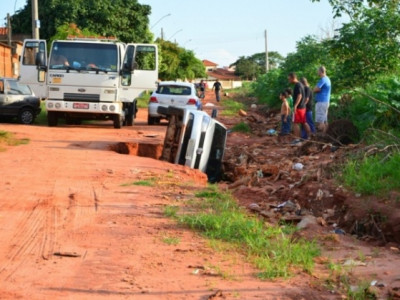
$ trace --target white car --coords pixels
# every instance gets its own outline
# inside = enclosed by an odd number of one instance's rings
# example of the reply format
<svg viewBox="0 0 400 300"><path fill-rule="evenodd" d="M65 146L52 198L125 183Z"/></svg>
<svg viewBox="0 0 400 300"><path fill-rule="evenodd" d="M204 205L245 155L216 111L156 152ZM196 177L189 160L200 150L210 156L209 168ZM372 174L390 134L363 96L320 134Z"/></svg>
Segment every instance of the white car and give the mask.
<svg viewBox="0 0 400 300"><path fill-rule="evenodd" d="M196 88L193 83L183 82L166 81L164 82L160 82L157 89L152 94L149 102L148 109L148 124L152 125L160 123L160 119L166 119L168 116L161 114L158 113L158 107L167 107L172 106L176 107L193 109L197 110L201 110L202 107L200 98L198 97Z"/></svg>
<svg viewBox="0 0 400 300"><path fill-rule="evenodd" d="M225 149L227 134L227 129L224 125L213 118L203 111L184 108L172 107L167 108L159 107L159 113L169 116L169 124L166 133L161 159L173 163L187 166L191 168L198 169L207 174L209 181L213 183L221 180L222 176L222 161Z"/></svg>

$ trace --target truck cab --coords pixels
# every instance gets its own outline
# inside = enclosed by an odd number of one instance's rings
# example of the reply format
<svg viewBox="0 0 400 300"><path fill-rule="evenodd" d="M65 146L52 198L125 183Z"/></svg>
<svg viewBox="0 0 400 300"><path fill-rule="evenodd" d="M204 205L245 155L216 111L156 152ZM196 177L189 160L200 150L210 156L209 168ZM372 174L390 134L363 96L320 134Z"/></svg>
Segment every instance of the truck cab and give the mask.
<svg viewBox="0 0 400 300"><path fill-rule="evenodd" d="M30 85L40 96L45 98L48 122L48 126L57 126L59 119L65 119L67 124L78 124L83 120L112 120L115 129L125 125L132 126L137 110L137 98L143 91L155 88L158 77L158 53L156 45L144 44L125 44L112 40L71 38L67 40L54 40L51 46L49 56L47 56L46 44L45 40L25 40L21 60L21 81Z"/></svg>

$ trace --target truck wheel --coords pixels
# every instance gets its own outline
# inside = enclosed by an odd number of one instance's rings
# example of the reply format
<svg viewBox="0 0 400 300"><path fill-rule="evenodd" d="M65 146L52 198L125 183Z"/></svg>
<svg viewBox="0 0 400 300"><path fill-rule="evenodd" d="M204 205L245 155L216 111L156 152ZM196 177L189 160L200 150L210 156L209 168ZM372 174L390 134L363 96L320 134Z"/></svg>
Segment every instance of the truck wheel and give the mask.
<svg viewBox="0 0 400 300"><path fill-rule="evenodd" d="M18 115L18 122L22 124L31 124L34 122L35 116L32 110L28 108L25 108L21 109Z"/></svg>
<svg viewBox="0 0 400 300"><path fill-rule="evenodd" d="M153 117L148 116L148 125L155 125L156 121L156 119L157 118Z"/></svg>
<svg viewBox="0 0 400 300"><path fill-rule="evenodd" d="M47 114L48 126L53 127L57 126L58 122L58 117L56 112L48 111Z"/></svg>
<svg viewBox="0 0 400 300"><path fill-rule="evenodd" d="M122 117L119 115L113 115L113 122L114 128L119 129L122 127L123 121Z"/></svg>
<svg viewBox="0 0 400 300"><path fill-rule="evenodd" d="M125 118L126 126L133 126L135 116L134 118L135 113L136 115L135 109L136 111L136 107L135 103L133 103L129 106L128 111L128 113L126 117Z"/></svg>

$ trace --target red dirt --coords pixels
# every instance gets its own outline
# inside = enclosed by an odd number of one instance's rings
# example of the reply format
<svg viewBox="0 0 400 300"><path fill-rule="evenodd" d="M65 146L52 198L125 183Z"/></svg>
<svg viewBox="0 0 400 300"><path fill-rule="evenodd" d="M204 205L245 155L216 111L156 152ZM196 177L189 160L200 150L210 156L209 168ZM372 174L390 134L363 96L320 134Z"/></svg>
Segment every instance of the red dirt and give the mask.
<svg viewBox="0 0 400 300"><path fill-rule="evenodd" d="M55 128L9 124L1 124L0 129L15 133L18 138L30 138L30 144L7 148L1 154L0 167L3 179L0 193L0 299L307 299L342 299L341 295L328 293L320 284L327 270L318 273L323 264L317 264L316 273L310 276L300 272L289 280L263 281L256 279L257 270L248 264L245 257L235 253L216 251L198 234L180 226L163 215L165 205L180 205L198 190L206 187L206 176L198 171L136 155L122 155L112 150L127 147L130 154L142 145L158 145L163 142L165 126L146 126L146 112L141 109L136 126L119 130L113 129L111 123L76 126L62 126ZM324 256L357 258L359 251L371 255L369 268L355 267L353 271L367 278L372 277L394 286L398 277L398 253L380 248L377 254L372 247L347 237L337 237L333 243L326 238ZM135 181L157 178L157 185L148 187L132 185ZM178 239L178 245L167 245L165 238ZM326 232L319 228L315 233L325 240ZM150 156L157 156L158 146L154 146Z"/></svg>
<svg viewBox="0 0 400 300"><path fill-rule="evenodd" d="M30 144L7 148L1 155L0 167L3 179L0 197L0 299L206 299L220 289L227 299L320 299L321 292L308 289L309 278L304 282L296 280L289 284L283 281L265 282L258 280L254 275L257 271L249 265L242 256L231 253L219 253L211 249L207 242L197 234L179 226L173 221L163 216L164 205L178 205L190 197L194 191L206 187L206 176L197 171L152 159L129 155L121 155L109 149L118 143L161 144L166 126L145 127L146 114L140 111L138 124L131 128L113 129L111 123L77 126L62 126L55 128L9 124L0 124L1 129L15 133L18 138L30 138ZM128 184L140 180L145 180L154 177L158 178L159 185L152 187L143 187ZM179 238L178 245L169 245L162 241L167 237Z"/></svg>

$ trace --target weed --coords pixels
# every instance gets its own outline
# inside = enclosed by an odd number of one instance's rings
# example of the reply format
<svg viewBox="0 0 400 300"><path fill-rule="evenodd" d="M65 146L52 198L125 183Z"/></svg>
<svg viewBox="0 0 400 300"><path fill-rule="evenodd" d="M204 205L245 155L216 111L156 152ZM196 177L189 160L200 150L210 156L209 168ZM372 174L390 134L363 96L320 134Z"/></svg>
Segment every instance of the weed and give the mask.
<svg viewBox="0 0 400 300"><path fill-rule="evenodd" d="M28 139L18 139L14 137L14 134L9 132L0 130L0 147L0 151L5 151L6 149L2 147L1 146L1 145L14 146L23 145L28 144L30 140Z"/></svg>
<svg viewBox="0 0 400 300"><path fill-rule="evenodd" d="M212 270L218 276L226 280L235 280L235 279L234 275L231 274L227 271L223 270L220 266L216 265L207 265L206 268Z"/></svg>
<svg viewBox="0 0 400 300"><path fill-rule="evenodd" d="M364 253L361 251L358 252L358 257L361 262L365 262L366 261L366 257Z"/></svg>
<svg viewBox="0 0 400 300"><path fill-rule="evenodd" d="M398 166L400 165L400 153L395 153L382 164L382 157L378 155L373 157L369 157L359 160L354 159L347 162L342 173L340 178L345 184L347 186L351 188L356 192L368 195L376 195L380 196L386 194L392 190L400 190L400 174Z"/></svg>
<svg viewBox="0 0 400 300"><path fill-rule="evenodd" d="M237 124L231 129L236 132L249 133L251 132L251 129L249 125L243 122L241 122Z"/></svg>
<svg viewBox="0 0 400 300"><path fill-rule="evenodd" d="M288 226L274 227L265 227L264 223L255 217L248 215L244 210L239 207L229 193L219 193L216 187L212 186L206 190L196 194L196 201L192 201L191 207L196 211L192 213L181 214L177 216L179 222L201 232L207 237L213 240L219 240L232 245L237 249L246 253L249 258L261 271L260 278L290 277L292 268L300 268L305 271L310 272L313 267L313 258L319 254L319 250L316 243L303 240L291 241L291 233L295 231Z"/></svg>
<svg viewBox="0 0 400 300"><path fill-rule="evenodd" d="M177 214L179 210L179 207L177 206L166 206L164 209L164 215L168 217L175 218L177 217Z"/></svg>
<svg viewBox="0 0 400 300"><path fill-rule="evenodd" d="M167 236L163 236L162 239L163 242L168 245L178 245L180 242L180 238L166 235Z"/></svg>
<svg viewBox="0 0 400 300"><path fill-rule="evenodd" d="M365 281L360 283L356 286L350 286L347 282L347 293L348 299L355 300L370 300L377 299L376 295L372 292L370 291L369 286L370 288L370 283Z"/></svg>
<svg viewBox="0 0 400 300"><path fill-rule="evenodd" d="M141 180L129 183L122 184L121 186L125 187L132 186L140 186L151 187L155 186L157 179L158 178L152 178L145 180Z"/></svg>
<svg viewBox="0 0 400 300"><path fill-rule="evenodd" d="M223 112L222 110L222 115L227 116L233 116L237 115L240 109L244 109L244 104L240 102L234 100L228 99L224 100L221 101L222 105L224 108Z"/></svg>
<svg viewBox="0 0 400 300"><path fill-rule="evenodd" d="M41 110L41 112L36 116L35 121L34 123L38 125L47 125L47 112L46 108L45 101L41 101L41 106L40 104Z"/></svg>

